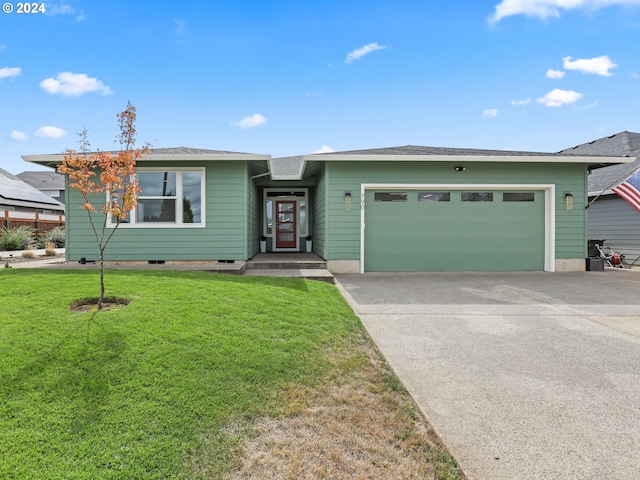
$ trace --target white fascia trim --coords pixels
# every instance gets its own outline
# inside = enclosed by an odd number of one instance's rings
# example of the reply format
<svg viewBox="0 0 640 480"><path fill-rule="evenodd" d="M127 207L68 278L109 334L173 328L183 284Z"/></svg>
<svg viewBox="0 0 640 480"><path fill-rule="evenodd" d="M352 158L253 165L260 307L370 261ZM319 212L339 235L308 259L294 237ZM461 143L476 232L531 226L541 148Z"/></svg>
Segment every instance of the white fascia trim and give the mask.
<svg viewBox="0 0 640 480"><path fill-rule="evenodd" d="M408 190L431 189L474 190L543 190L545 195L545 239L544 272L555 272L555 184L450 184L446 183L430 184L415 184L397 183L393 184L381 183L362 183L361 188L361 219L360 242L360 273L364 273L364 261L365 197L365 191L373 189L404 189Z"/></svg>
<svg viewBox="0 0 640 480"><path fill-rule="evenodd" d="M636 158L626 157L593 157L571 156L557 156L499 155L495 156L487 155L371 155L362 154L352 155L329 154L313 154L302 157L307 161L311 160L316 161L399 161L448 162L500 162L504 163L508 162L515 163L576 163L591 164L596 163L613 164L632 163Z"/></svg>
<svg viewBox="0 0 640 480"><path fill-rule="evenodd" d="M268 161L271 157L270 155L256 154L154 154L147 154L138 159L137 162L154 161L250 161L254 160L263 161ZM49 154L45 155L23 155L22 158L27 162L46 165L63 163L64 155L58 154Z"/></svg>

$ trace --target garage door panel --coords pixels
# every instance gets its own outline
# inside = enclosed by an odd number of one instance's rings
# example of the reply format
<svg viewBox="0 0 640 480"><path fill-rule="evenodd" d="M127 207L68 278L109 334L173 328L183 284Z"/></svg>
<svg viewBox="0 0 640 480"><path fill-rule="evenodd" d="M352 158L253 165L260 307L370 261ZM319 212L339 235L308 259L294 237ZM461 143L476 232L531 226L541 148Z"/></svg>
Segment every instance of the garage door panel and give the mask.
<svg viewBox="0 0 640 480"><path fill-rule="evenodd" d="M502 202L502 191L493 191L494 202L468 203L460 202L459 192L452 193L450 202L424 204L417 201L417 195L408 194L406 202L375 202L373 192L367 192L365 199L365 271L489 271L512 270L544 270L544 193L540 191L535 192L535 202Z"/></svg>

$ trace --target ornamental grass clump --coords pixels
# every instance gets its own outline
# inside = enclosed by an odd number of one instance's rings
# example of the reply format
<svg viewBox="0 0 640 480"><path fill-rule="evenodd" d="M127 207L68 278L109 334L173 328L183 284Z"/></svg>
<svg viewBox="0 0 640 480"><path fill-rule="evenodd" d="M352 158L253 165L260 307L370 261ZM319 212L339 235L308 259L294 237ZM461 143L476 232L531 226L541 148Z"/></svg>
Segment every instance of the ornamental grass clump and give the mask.
<svg viewBox="0 0 640 480"><path fill-rule="evenodd" d="M31 248L34 242L34 229L29 226L21 226L12 228L3 227L2 233L0 237L0 250L8 251L25 250Z"/></svg>

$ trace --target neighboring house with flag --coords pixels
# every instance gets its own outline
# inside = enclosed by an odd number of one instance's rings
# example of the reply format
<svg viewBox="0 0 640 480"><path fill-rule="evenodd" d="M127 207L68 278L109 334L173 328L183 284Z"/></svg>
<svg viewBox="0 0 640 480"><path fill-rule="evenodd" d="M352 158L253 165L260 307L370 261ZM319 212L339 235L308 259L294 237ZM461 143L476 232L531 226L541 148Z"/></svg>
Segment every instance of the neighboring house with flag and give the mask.
<svg viewBox="0 0 640 480"><path fill-rule="evenodd" d="M564 150L559 153L583 155L608 155L637 157L632 163L620 164L597 169L590 172L588 179L589 206L588 211L588 229L589 239L606 240L606 244L619 253L624 254L626 263L640 264L640 133L626 131Z"/></svg>

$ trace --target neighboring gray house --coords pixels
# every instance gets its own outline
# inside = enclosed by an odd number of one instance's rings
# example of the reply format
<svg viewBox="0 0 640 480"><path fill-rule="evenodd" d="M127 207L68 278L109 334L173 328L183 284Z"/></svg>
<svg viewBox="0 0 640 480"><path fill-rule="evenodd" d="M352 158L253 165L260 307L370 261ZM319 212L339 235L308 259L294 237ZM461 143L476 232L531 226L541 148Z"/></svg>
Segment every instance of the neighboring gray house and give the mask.
<svg viewBox="0 0 640 480"><path fill-rule="evenodd" d="M29 212L49 214L64 214L65 205L50 196L45 194L28 184L20 178L0 168L0 211L8 211Z"/></svg>
<svg viewBox="0 0 640 480"><path fill-rule="evenodd" d="M588 177L588 192L590 205L588 209L588 231L589 239L606 240L606 244L618 253L623 253L626 257L625 262L632 263L640 258L640 213L625 200L612 191L615 186L624 181L631 175L640 168L640 133L624 131L617 134L564 150L559 153L583 155L601 155L637 157L632 163L614 165L593 170Z"/></svg>
<svg viewBox="0 0 640 480"><path fill-rule="evenodd" d="M53 171L27 171L17 174L18 177L28 184L63 204L65 203L65 176Z"/></svg>

